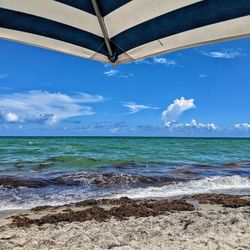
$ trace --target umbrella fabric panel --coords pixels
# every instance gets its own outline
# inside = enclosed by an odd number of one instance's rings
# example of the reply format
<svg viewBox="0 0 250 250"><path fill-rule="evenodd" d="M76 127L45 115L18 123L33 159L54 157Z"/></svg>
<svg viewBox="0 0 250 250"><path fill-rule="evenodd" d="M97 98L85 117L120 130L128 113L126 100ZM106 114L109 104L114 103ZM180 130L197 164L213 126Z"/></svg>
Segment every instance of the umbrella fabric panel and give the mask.
<svg viewBox="0 0 250 250"><path fill-rule="evenodd" d="M54 50L61 52L96 60L101 61L108 62L105 45L104 44L101 30L98 22L96 16L56 1L48 0L10 0L0 0L0 37L3 38L21 42Z"/></svg>
<svg viewBox="0 0 250 250"><path fill-rule="evenodd" d="M101 50L105 55L105 51L102 47L103 39L91 33L60 23L43 18L36 16L31 15L10 10L0 9L0 23L1 27L8 29L17 30L29 33L47 37L66 42L83 47L95 51ZM5 22L6 18L10 21Z"/></svg>
<svg viewBox="0 0 250 250"><path fill-rule="evenodd" d="M209 1L203 1L165 14L142 23L120 33L112 38L112 40L122 51L126 51L146 43L186 31L213 24L236 18L250 14L250 0L240 1L246 5L243 9L237 0L228 5L228 0L211 0Z"/></svg>
<svg viewBox="0 0 250 250"><path fill-rule="evenodd" d="M59 2L51 0L28 0L30 1L24 0L0 0L0 7L10 10L28 14L50 20L55 21L67 25L89 32L102 37L102 33L96 16L89 13ZM5 20L6 23L9 20Z"/></svg>
<svg viewBox="0 0 250 250"><path fill-rule="evenodd" d="M119 55L119 61L124 63L127 59L128 55L135 60L139 60L153 55L157 55L183 49L201 45L210 43L219 42L241 38L245 38L250 36L250 16L246 16L244 17L214 24L184 32L180 33L161 39L147 43L132 49L128 51L124 54Z"/></svg>
<svg viewBox="0 0 250 250"><path fill-rule="evenodd" d="M24 32L13 30L8 29L0 28L0 34L6 39L14 41L21 42L26 44L33 45L44 48L46 48L60 52L77 56L104 62L108 62L108 57L101 54L82 47L54 39L42 36Z"/></svg>
<svg viewBox="0 0 250 250"><path fill-rule="evenodd" d="M103 18L109 31L109 35L111 39L116 35L135 26L154 18L155 18L164 14L201 1L202 0L179 0L173 1L157 0L151 1L153 0L134 0L110 13Z"/></svg>
<svg viewBox="0 0 250 250"><path fill-rule="evenodd" d="M173 1L161 0L96 0L106 29L108 34L103 34L91 0L0 0L0 37L35 45L99 61L109 62L110 54L105 43L104 36L108 42L114 54L115 64L141 59L150 56L204 44L250 36L250 0L177 0Z"/></svg>
<svg viewBox="0 0 250 250"><path fill-rule="evenodd" d="M108 15L108 14L122 6L130 2L132 2L132 0L99 0L98 3L100 9L103 15L104 16ZM87 12L91 14L95 15L95 13L91 0L54 0L65 4L66 4L73 7Z"/></svg>

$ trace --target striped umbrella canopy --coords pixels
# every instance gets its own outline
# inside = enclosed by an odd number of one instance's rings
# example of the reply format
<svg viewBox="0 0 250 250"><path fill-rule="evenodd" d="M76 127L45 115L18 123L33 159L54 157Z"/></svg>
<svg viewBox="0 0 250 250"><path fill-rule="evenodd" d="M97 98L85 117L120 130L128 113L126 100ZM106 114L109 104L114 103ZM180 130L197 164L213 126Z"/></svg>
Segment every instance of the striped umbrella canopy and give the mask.
<svg viewBox="0 0 250 250"><path fill-rule="evenodd" d="M0 37L24 43L42 47L86 58L109 63L116 64L138 60L143 58L199 45L232 39L248 37L250 33L250 0L132 0L0 0Z"/></svg>

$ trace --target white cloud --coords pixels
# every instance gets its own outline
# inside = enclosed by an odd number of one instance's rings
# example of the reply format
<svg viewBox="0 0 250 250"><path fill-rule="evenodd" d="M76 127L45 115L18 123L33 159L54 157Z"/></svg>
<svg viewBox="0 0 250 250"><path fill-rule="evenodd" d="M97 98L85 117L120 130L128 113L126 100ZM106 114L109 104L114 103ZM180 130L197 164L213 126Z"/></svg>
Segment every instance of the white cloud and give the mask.
<svg viewBox="0 0 250 250"><path fill-rule="evenodd" d="M174 100L174 102L168 106L166 110L162 112L161 117L162 115L162 120L166 123L176 121L181 114L187 110L194 108L195 108L194 101L194 99L186 99L183 97L182 97L179 99Z"/></svg>
<svg viewBox="0 0 250 250"><path fill-rule="evenodd" d="M248 123L237 123L239 124L235 124L234 127L235 129L246 130L250 130L250 124Z"/></svg>
<svg viewBox="0 0 250 250"><path fill-rule="evenodd" d="M142 64L155 65L159 65L174 66L176 65L176 60L164 58L162 57L154 57L152 58L140 60L138 60L134 63L138 64Z"/></svg>
<svg viewBox="0 0 250 250"><path fill-rule="evenodd" d="M140 59L142 60L137 60L133 63L138 64L147 64L152 65L153 64L152 59Z"/></svg>
<svg viewBox="0 0 250 250"><path fill-rule="evenodd" d="M73 96L71 96L71 98L75 98L75 101L81 103L94 103L99 102L104 100L104 98L102 96L98 95L93 95L81 92L74 92L77 94Z"/></svg>
<svg viewBox="0 0 250 250"><path fill-rule="evenodd" d="M111 69L112 70L105 71L104 74L105 75L109 77L117 77L126 78L131 77L134 75L130 73L124 73L119 70L115 70Z"/></svg>
<svg viewBox="0 0 250 250"><path fill-rule="evenodd" d="M153 60L154 64L162 64L167 66L171 66L172 64L172 66L176 65L176 61L171 59L162 58L162 57L160 58L158 57L154 57Z"/></svg>
<svg viewBox="0 0 250 250"><path fill-rule="evenodd" d="M199 75L199 78L204 78L209 77L205 74L203 73Z"/></svg>
<svg viewBox="0 0 250 250"><path fill-rule="evenodd" d="M0 74L0 79L3 79L8 77L8 75L6 74Z"/></svg>
<svg viewBox="0 0 250 250"><path fill-rule="evenodd" d="M86 103L91 103L103 101L103 97L98 95L91 95L84 93L76 93L75 95L71 95L63 94L59 92L55 93L51 93L46 91L37 91L32 91L21 93L16 93L5 95L0 95L0 115L3 120L7 122L46 122L50 124L58 123L58 121L72 117L79 116L90 115L94 114L91 106L82 105Z"/></svg>
<svg viewBox="0 0 250 250"><path fill-rule="evenodd" d="M143 110L150 109L158 109L157 107L153 107L148 105L137 104L134 102L123 102L122 105L123 106L129 109L129 114L133 114Z"/></svg>
<svg viewBox="0 0 250 250"><path fill-rule="evenodd" d="M5 121L10 122L17 122L19 119L17 115L17 114L10 112L6 112L8 113L4 113L2 114Z"/></svg>
<svg viewBox="0 0 250 250"><path fill-rule="evenodd" d="M218 127L213 123L209 123L205 124L198 122L194 119L192 119L190 123L183 123L171 122L167 122L166 121L165 126L167 129L176 130L199 130L214 131L218 129Z"/></svg>
<svg viewBox="0 0 250 250"><path fill-rule="evenodd" d="M232 59L236 57L242 56L246 55L241 52L241 49L233 49L227 50L226 49L219 51L203 52L202 53L203 55L214 58L228 59Z"/></svg>
<svg viewBox="0 0 250 250"><path fill-rule="evenodd" d="M168 106L166 110L162 112L162 119L164 123L165 128L174 131L181 131L186 132L191 130L192 131L214 131L220 129L213 123L202 123L198 122L194 119L193 119L189 122L185 123L177 122L176 121L182 113L190 109L192 109L196 107L194 103L194 99L186 99L183 97L179 98L181 99L175 99L173 103Z"/></svg>
<svg viewBox="0 0 250 250"><path fill-rule="evenodd" d="M114 76L118 74L119 74L120 71L118 70L108 70L110 71L106 71L105 70L104 75L109 76Z"/></svg>
<svg viewBox="0 0 250 250"><path fill-rule="evenodd" d="M119 128L115 127L113 128L111 128L110 131L112 133L117 133L119 130Z"/></svg>

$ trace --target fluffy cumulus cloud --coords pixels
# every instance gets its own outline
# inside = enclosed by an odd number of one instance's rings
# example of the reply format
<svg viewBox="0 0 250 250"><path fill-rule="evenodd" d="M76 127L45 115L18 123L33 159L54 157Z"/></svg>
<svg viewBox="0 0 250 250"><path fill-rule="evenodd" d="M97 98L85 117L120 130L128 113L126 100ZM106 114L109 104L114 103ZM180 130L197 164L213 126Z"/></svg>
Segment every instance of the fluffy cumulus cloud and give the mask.
<svg viewBox="0 0 250 250"><path fill-rule="evenodd" d="M77 93L73 95L69 95L58 92L57 93L53 93L45 91L29 91L29 92L9 94L10 95L0 95L0 116L3 121L8 122L45 122L49 124L53 124L65 119L77 116L91 115L94 114L93 108L85 104L89 103L93 103L102 101L103 97L99 95L92 95L84 93Z"/></svg>
<svg viewBox="0 0 250 250"><path fill-rule="evenodd" d="M5 121L10 122L17 122L19 119L17 115L17 114L10 112L3 112L2 115Z"/></svg>
<svg viewBox="0 0 250 250"><path fill-rule="evenodd" d="M243 130L250 130L250 124L248 123L238 123L234 125L235 130L236 129Z"/></svg>
<svg viewBox="0 0 250 250"><path fill-rule="evenodd" d="M167 129L173 131L180 131L184 132L193 131L215 131L219 129L214 123L204 123L198 122L194 119L193 119L189 122L186 123L178 122L177 121L181 114L187 110L195 108L194 99L186 99L183 97L180 98L175 100L168 106L166 110L162 112L161 116L164 123L165 129Z"/></svg>
<svg viewBox="0 0 250 250"><path fill-rule="evenodd" d="M129 112L128 114L133 114L143 110L152 109L152 110L157 109L158 109L157 107L153 107L148 105L137 104L134 102L123 102L122 105L123 106L127 108L128 108Z"/></svg>
<svg viewBox="0 0 250 250"><path fill-rule="evenodd" d="M130 73L126 73L122 72L119 70L110 69L110 70L105 71L103 74L108 77L115 77L126 78L131 77L134 75Z"/></svg>
<svg viewBox="0 0 250 250"><path fill-rule="evenodd" d="M162 115L162 119L167 125L169 122L173 122L177 120L182 113L190 109L191 109L195 108L194 99L186 99L183 97L179 98L181 99L175 99L172 104L169 105L166 110L162 112L161 117Z"/></svg>
<svg viewBox="0 0 250 250"><path fill-rule="evenodd" d="M214 58L229 59L233 59L233 58L245 55L246 54L243 54L241 49L232 49L228 50L224 49L225 50L218 51L202 52L203 55Z"/></svg>
<svg viewBox="0 0 250 250"><path fill-rule="evenodd" d="M165 127L168 129L175 130L179 130L183 131L188 130L199 130L210 131L214 131L218 129L218 127L213 123L207 123L205 124L198 122L194 119L192 119L191 122L187 123L185 123L169 122L165 123Z"/></svg>

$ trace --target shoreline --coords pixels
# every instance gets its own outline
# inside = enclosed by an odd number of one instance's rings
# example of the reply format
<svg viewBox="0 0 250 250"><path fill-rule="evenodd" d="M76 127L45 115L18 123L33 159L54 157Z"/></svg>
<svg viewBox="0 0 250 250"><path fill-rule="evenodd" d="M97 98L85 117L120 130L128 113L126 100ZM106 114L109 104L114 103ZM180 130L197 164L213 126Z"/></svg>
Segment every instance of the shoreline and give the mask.
<svg viewBox="0 0 250 250"><path fill-rule="evenodd" d="M130 198L89 200L57 206L42 206L16 213L14 215L6 214L0 218L0 249L93 249L143 249L147 248L160 249L166 248L171 249L215 249L219 246L223 249L246 249L250 244L249 236L250 232L250 196L244 195L210 194L202 194L176 197L169 199L162 198L154 199L128 199Z"/></svg>
<svg viewBox="0 0 250 250"><path fill-rule="evenodd" d="M9 216L27 214L41 211L45 211L49 212L58 210L79 207L85 208L85 207L109 205L110 208L113 205L120 205L132 203L137 204L135 203L165 201L174 202L178 201L185 202L194 206L194 209L198 207L203 204L210 204L225 205L229 207L237 206L250 206L250 194L239 194L234 192L222 193L204 193L184 195L179 195L163 197L157 197L135 198L131 198L126 196L122 197L105 197L85 199L78 201L61 204L55 205L46 204L44 205L39 205L29 208L12 209L0 210L0 219L2 219ZM246 201L244 200L248 201L244 204L240 202L241 200Z"/></svg>

